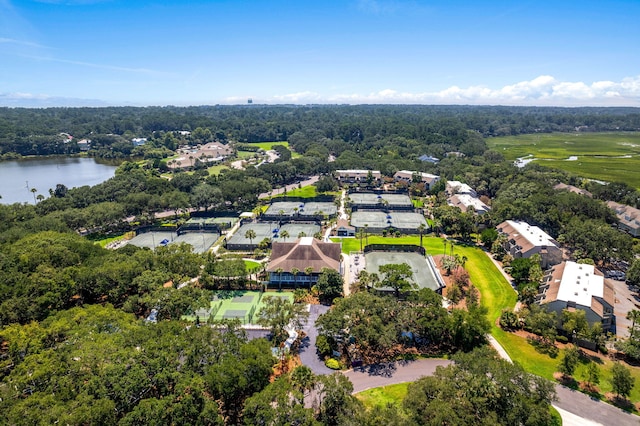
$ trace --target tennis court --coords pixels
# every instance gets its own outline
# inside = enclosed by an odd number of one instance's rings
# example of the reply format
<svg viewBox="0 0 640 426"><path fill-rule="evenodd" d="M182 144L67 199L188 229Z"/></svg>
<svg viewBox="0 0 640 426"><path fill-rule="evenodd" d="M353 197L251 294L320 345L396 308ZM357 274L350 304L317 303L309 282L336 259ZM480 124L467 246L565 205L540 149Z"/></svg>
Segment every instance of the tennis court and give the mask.
<svg viewBox="0 0 640 426"><path fill-rule="evenodd" d="M351 215L351 225L359 229L364 228L366 224L369 229L378 230L388 228L394 228L402 230L406 232L418 232L419 225L424 225L426 230L428 227L427 222L422 214L410 212L391 212L387 213L378 211L354 211Z"/></svg>
<svg viewBox="0 0 640 426"><path fill-rule="evenodd" d="M387 194L365 193L356 193L349 193L349 200L353 206L365 206L369 207L374 206L378 206L392 209L395 208L414 208L410 196L403 194Z"/></svg>
<svg viewBox="0 0 640 426"><path fill-rule="evenodd" d="M227 242L227 248L230 250L254 250L265 238L272 240L273 236L277 233L278 225L276 222L262 222L260 223L248 223L241 226ZM251 240L245 237L248 230L253 230L257 236Z"/></svg>
<svg viewBox="0 0 640 426"><path fill-rule="evenodd" d="M408 263L413 273L412 281L418 286L418 289L427 288L437 291L441 287L436 277L437 271L434 271L432 265L423 255L413 252L394 252L377 251L365 254L365 270L370 273L377 273L381 279L383 278L379 272L379 266L387 264L395 264ZM380 288L384 291L391 291L391 288Z"/></svg>
<svg viewBox="0 0 640 426"><path fill-rule="evenodd" d="M191 245L195 253L204 253L215 243L220 236L218 233L204 232L185 233L179 236L174 232L156 232L154 231L140 234L128 241L128 243L142 248L146 247L151 249L172 244L186 243Z"/></svg>
<svg viewBox="0 0 640 426"><path fill-rule="evenodd" d="M274 217L281 217L285 218L294 216L299 211L304 208L304 203L300 202L273 202L269 207L264 214L265 216Z"/></svg>
<svg viewBox="0 0 640 426"><path fill-rule="evenodd" d="M206 218L192 217L184 224L189 225L197 225L201 224L206 225L218 225L219 227L224 229L232 227L239 219L238 217L224 217Z"/></svg>
<svg viewBox="0 0 640 426"><path fill-rule="evenodd" d="M304 204L304 208L300 210L300 216L315 216L317 215L322 216L327 216L331 217L337 215L337 207L334 203L328 202L308 202Z"/></svg>
<svg viewBox="0 0 640 426"><path fill-rule="evenodd" d="M317 233L321 231L321 227L317 225L311 224L306 224L288 223L283 225L280 229L278 234L278 238L274 238L273 242L274 241L283 242L292 241L296 240L301 233L305 233L305 236L312 237ZM285 239L282 238L281 235L285 230L288 233L289 237Z"/></svg>
<svg viewBox="0 0 640 426"><path fill-rule="evenodd" d="M212 298L209 309L200 308L193 313L181 316L184 320L195 321L197 316L201 322L205 322L220 321L226 319L239 319L242 324L254 324L257 320L259 311L264 307L264 297L270 296L283 298L292 302L294 300L292 292L268 292L246 291L216 291L212 293Z"/></svg>

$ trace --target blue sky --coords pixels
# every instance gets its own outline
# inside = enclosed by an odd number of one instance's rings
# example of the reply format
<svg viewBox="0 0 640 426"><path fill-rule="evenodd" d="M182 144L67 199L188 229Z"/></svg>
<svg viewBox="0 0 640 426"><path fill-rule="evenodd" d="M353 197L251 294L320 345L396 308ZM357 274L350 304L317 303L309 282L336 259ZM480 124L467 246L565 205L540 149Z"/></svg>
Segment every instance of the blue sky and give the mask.
<svg viewBox="0 0 640 426"><path fill-rule="evenodd" d="M251 97L255 103L346 103L471 104L590 106L640 106L640 1L448 1L360 0L237 1L57 0L25 1L0 0L0 105L73 105L166 105L243 104Z"/></svg>

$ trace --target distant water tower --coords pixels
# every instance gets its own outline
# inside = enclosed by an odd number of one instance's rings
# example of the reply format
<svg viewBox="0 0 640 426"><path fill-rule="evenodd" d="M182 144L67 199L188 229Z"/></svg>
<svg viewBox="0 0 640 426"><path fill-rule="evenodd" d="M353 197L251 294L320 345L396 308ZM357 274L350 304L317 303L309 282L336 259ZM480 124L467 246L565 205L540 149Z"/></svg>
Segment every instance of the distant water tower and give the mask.
<svg viewBox="0 0 640 426"><path fill-rule="evenodd" d="M249 98L247 102L248 104L252 104L253 102L251 98Z"/></svg>

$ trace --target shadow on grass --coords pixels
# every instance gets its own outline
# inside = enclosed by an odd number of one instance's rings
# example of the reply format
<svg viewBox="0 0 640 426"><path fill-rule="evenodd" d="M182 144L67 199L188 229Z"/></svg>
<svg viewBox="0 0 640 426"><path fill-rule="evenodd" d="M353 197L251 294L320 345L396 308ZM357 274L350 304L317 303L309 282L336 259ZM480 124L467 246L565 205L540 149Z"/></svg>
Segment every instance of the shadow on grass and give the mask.
<svg viewBox="0 0 640 426"><path fill-rule="evenodd" d="M573 390L579 391L581 390L579 384L576 380L576 379L571 376L567 376L562 374L557 374L557 372L554 376L558 382L564 386L569 388Z"/></svg>
<svg viewBox="0 0 640 426"><path fill-rule="evenodd" d="M598 387L594 384L588 384L584 382L580 382L579 387L580 391L588 395L594 400L601 400L602 396L600 392Z"/></svg>
<svg viewBox="0 0 640 426"><path fill-rule="evenodd" d="M614 405L620 408L625 411L633 413L637 412L637 410L633 403L629 400L625 398L618 396L608 396L608 400Z"/></svg>
<svg viewBox="0 0 640 426"><path fill-rule="evenodd" d="M541 340L542 339L529 337L528 336L527 340L529 344L533 346L535 350L539 353L547 355L553 359L557 358L559 351L559 349L554 345Z"/></svg>

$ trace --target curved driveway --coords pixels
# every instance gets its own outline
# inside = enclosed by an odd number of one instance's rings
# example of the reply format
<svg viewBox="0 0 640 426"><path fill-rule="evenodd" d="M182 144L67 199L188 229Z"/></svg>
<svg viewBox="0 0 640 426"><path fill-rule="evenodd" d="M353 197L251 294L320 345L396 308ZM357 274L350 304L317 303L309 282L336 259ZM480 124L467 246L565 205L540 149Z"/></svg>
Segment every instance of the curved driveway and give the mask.
<svg viewBox="0 0 640 426"><path fill-rule="evenodd" d="M353 385L355 394L368 389L400 383L417 381L420 377L432 375L438 366L447 366L452 362L444 359L420 359L413 361L405 361L366 366L346 371L343 374L349 378Z"/></svg>
<svg viewBox="0 0 640 426"><path fill-rule="evenodd" d="M303 329L306 335L304 339L301 342L299 355L301 362L312 370L314 374L330 374L334 372L334 370L329 369L319 357L316 350L316 340L318 333L315 324L318 317L329 310L329 307L324 305L310 305L309 312L309 317Z"/></svg>

